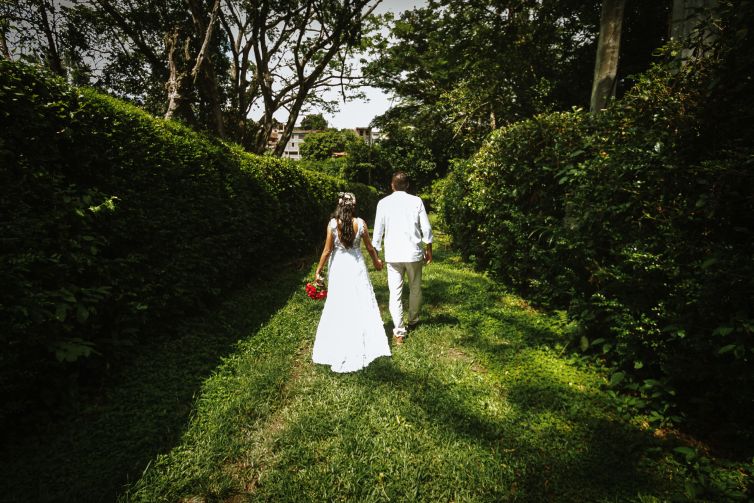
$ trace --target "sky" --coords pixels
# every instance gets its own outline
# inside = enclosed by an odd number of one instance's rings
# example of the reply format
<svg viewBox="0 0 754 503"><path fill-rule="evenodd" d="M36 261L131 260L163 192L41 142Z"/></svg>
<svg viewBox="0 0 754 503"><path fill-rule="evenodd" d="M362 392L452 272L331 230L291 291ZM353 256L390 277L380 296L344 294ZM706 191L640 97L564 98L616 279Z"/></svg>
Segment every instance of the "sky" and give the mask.
<svg viewBox="0 0 754 503"><path fill-rule="evenodd" d="M361 127L367 127L374 117L382 114L390 107L391 103L390 97L381 90L373 87L365 87L363 90L368 100L358 100L340 104L341 111L334 115L330 114L323 114L330 127L339 129ZM401 12L426 5L425 0L383 0L380 5L376 8L375 13L393 12L397 15Z"/></svg>

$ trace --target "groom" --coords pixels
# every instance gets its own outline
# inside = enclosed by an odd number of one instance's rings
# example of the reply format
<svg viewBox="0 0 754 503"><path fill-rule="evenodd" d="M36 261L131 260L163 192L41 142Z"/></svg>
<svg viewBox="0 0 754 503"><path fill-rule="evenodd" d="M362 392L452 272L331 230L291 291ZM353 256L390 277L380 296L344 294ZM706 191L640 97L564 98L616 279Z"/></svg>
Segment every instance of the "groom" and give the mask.
<svg viewBox="0 0 754 503"><path fill-rule="evenodd" d="M394 174L391 182L392 194L380 200L377 206L373 239L373 244L379 252L382 247L383 234L385 242L385 260L387 264L388 284L390 294L389 303L389 310L394 323L393 335L397 344L402 344L407 332L403 319L402 295L404 276L408 279L409 293L408 328L413 329L418 323L418 315L422 297L421 286L422 268L424 261L428 264L432 261L432 230L422 200L418 197L408 194L409 181L406 173L399 171ZM422 241L425 246L422 250Z"/></svg>

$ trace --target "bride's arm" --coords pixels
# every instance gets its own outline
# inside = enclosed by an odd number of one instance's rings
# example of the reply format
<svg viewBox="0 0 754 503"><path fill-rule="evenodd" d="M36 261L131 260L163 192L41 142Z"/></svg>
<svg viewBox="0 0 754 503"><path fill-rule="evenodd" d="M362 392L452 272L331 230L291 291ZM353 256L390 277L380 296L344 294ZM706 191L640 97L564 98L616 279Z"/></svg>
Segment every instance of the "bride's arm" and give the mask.
<svg viewBox="0 0 754 503"><path fill-rule="evenodd" d="M365 222L364 225L363 240L367 250L371 257L373 263L376 270L380 271L383 267L383 263L380 259L371 241L367 227Z"/></svg>
<svg viewBox="0 0 754 503"><path fill-rule="evenodd" d="M333 247L333 234L328 224L326 239L324 247L321 255L318 266L316 270L315 277L315 282L318 281L321 276L322 271L332 251Z"/></svg>

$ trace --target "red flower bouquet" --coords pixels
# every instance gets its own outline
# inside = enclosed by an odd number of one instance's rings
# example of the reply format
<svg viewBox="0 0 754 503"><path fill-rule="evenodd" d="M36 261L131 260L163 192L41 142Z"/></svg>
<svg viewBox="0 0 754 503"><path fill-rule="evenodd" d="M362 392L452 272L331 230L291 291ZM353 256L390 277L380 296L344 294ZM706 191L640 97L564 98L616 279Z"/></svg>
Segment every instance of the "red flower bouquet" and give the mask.
<svg viewBox="0 0 754 503"><path fill-rule="evenodd" d="M307 283L305 289L308 296L312 299L316 300L320 300L325 299L327 295L327 291L323 284L317 284Z"/></svg>

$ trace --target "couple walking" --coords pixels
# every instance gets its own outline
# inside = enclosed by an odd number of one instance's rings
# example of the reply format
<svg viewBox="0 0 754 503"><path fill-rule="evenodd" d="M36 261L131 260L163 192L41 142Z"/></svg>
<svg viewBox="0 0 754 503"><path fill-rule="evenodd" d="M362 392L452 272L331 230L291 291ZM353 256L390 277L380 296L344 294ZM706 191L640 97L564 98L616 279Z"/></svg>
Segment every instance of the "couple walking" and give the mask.
<svg viewBox="0 0 754 503"><path fill-rule="evenodd" d="M409 181L404 171L393 174L391 185L393 193L379 201L376 213L373 245L364 220L356 217L356 199L352 193L341 193L333 216L328 225L325 244L316 272L317 282L322 280L322 271L329 258L328 275L328 294L317 329L312 358L315 363L330 365L334 372L350 372L362 369L378 357L391 355L380 313L360 246L363 241L376 269L382 271L384 264L378 255L384 236L385 256L390 296L389 309L394 324L393 333L395 344L402 344L407 332L417 324L421 299L421 279L423 262L430 263L432 259L432 232L422 200L407 193ZM402 293L404 277L408 278L409 292L408 326L403 321Z"/></svg>

